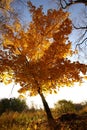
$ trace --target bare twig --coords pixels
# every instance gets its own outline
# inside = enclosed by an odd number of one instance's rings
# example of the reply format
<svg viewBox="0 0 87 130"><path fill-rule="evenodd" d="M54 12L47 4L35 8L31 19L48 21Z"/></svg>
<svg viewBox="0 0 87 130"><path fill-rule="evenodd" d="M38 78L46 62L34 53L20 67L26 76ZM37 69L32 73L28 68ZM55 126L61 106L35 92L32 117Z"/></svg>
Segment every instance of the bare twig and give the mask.
<svg viewBox="0 0 87 130"><path fill-rule="evenodd" d="M85 29L87 30L87 24L86 26L82 26L76 27L72 22L72 24L75 29L80 29L78 30Z"/></svg>
<svg viewBox="0 0 87 130"><path fill-rule="evenodd" d="M86 5L87 5L87 0L67 0L69 1L65 0L60 0L60 4L62 9L66 9L67 8L74 4L82 3Z"/></svg>

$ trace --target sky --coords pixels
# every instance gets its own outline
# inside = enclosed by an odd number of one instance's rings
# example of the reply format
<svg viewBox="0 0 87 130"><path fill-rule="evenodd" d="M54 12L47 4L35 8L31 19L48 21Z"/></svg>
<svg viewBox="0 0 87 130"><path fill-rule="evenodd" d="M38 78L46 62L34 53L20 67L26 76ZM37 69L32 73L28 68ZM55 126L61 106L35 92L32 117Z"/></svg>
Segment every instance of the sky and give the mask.
<svg viewBox="0 0 87 130"><path fill-rule="evenodd" d="M83 85L79 87L77 83L75 86L68 88L67 87L61 88L60 89L58 93L59 94L53 95L46 96L47 101L50 107L53 107L55 102L56 103L59 100L63 99L70 100L76 103L83 102L83 101L87 101L87 82L85 82L82 84ZM5 98L18 97L19 95L17 91L20 87L19 85L14 85L13 83L9 85L6 86L1 83L0 84L0 98ZM80 15L82 11L83 9L84 11L84 5L79 4L79 5L72 6L72 7L67 10L70 12L70 16L73 20L74 23L75 21L76 26L81 20L82 22L82 16ZM17 2L15 6L16 10L20 12L20 17L22 13L23 17L22 20L27 24L30 19L30 15L29 17L27 10L28 10L25 6L27 5L24 5L23 0L20 1L22 1L21 3L17 0L16 0ZM57 7L55 3L50 0L31 0L36 6L43 5L44 11L46 12L48 8L55 8ZM44 106L42 104L41 98L40 100L39 94L37 97L27 97L27 102L29 105L33 105L31 104L34 103L36 107L40 108L40 107ZM78 38L81 34L81 32L78 33L74 31L70 37L70 39L72 40L73 44L77 38L78 40ZM81 61L83 62L87 61L85 60ZM79 16L77 19L77 15ZM75 59L75 58L76 57L72 58ZM37 103L38 100L38 105Z"/></svg>
<svg viewBox="0 0 87 130"><path fill-rule="evenodd" d="M60 88L57 94L54 95L53 93L52 95L50 94L45 95L47 101L50 107L53 108L55 103L59 101L59 100L66 99L68 102L69 100L72 101L74 103L81 103L87 101L87 81L86 81L80 86L79 87L77 82L77 84L74 84L76 85L72 87L68 87ZM19 97L19 93L17 91L19 90L20 86L18 85L14 85L14 83L10 84L6 86L4 84L0 84L0 99L5 98L12 98L16 97L17 98ZM31 108L33 104L36 108L43 108L43 106L40 96L38 95L34 97L31 97L26 95L26 102L30 109Z"/></svg>

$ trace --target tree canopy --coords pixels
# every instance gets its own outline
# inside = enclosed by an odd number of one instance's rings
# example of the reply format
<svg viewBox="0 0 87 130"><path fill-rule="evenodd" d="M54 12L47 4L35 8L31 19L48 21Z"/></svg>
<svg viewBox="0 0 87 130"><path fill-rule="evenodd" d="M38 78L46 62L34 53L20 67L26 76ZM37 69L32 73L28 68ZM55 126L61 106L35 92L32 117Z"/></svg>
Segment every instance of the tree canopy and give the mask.
<svg viewBox="0 0 87 130"><path fill-rule="evenodd" d="M66 13L61 10L48 10L47 15L42 12L42 7L37 8L33 6L31 2L28 3L29 9L29 10L32 16L32 20L29 24L29 28L26 33L25 30L21 29L21 24L17 22L14 26L15 27L7 26L6 25L7 34L3 36L3 44L4 48L9 48L10 51L5 52L5 56L2 55L3 59L1 61L1 66L3 63L3 67L4 71L6 67L7 70L9 66L13 71L13 77L15 81L15 82L19 82L22 87L20 91L24 91L29 90L31 91L31 95L35 94L35 96L38 92L39 89L42 93L44 91L48 92L49 90L50 94L53 88L55 90L57 86L59 87L64 85L68 86L72 85L73 82L81 81L82 77L79 74L81 71L84 75L86 71L86 66L77 62L71 63L67 58L67 56L72 54L71 46L71 42L69 41L68 36L71 32L72 28L70 19L68 17L68 13Z"/></svg>

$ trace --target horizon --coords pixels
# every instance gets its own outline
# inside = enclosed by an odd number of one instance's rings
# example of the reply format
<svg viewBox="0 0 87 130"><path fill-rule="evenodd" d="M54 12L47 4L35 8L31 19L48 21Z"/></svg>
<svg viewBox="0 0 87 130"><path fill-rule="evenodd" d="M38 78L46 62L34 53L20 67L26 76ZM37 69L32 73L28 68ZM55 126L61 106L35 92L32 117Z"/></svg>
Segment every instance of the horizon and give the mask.
<svg viewBox="0 0 87 130"><path fill-rule="evenodd" d="M58 102L59 100L63 100L64 99L68 101L72 101L74 103L82 103L87 101L87 92L86 94L87 86L86 88L87 81L86 81L80 86L79 87L77 82L76 85L71 87L60 87L57 94L46 94L45 96L50 108L54 108L54 104ZM19 90L20 86L17 84L16 86L13 82L12 84L8 84L7 86L3 84L0 84L0 100L4 98L17 98L19 97L19 93L17 91ZM30 109L32 106L32 104L35 108L40 109L38 108L43 108L43 106L42 101L39 95L35 96L28 96L28 93L27 93L24 100L26 101L26 103Z"/></svg>

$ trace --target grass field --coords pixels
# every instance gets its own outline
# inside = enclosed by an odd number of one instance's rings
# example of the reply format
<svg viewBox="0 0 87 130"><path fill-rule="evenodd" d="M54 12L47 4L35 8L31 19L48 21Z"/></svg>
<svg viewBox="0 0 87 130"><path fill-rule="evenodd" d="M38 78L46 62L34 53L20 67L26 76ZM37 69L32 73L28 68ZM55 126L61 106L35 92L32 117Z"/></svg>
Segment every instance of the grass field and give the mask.
<svg viewBox="0 0 87 130"><path fill-rule="evenodd" d="M7 112L3 113L0 117L0 130L49 130L49 128L44 110L36 110L32 109L32 110L25 111L20 113L16 112ZM87 130L87 114L82 112L79 114L78 115L74 113L69 113L71 114L66 113L62 115L58 116L57 112L54 110L52 110L52 112L56 121L58 125L58 130Z"/></svg>

